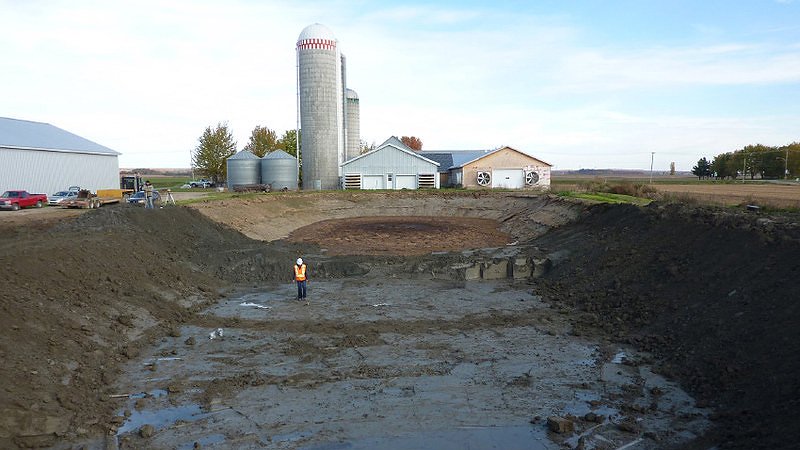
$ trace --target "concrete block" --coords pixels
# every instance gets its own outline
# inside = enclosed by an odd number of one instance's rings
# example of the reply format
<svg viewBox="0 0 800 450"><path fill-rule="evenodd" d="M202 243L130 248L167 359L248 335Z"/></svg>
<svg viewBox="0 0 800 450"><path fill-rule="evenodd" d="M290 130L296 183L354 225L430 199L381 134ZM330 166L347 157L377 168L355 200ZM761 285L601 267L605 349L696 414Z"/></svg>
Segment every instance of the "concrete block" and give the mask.
<svg viewBox="0 0 800 450"><path fill-rule="evenodd" d="M571 420L561 417L556 416L552 416L547 419L548 428L553 432L561 434L565 433L569 433L574 431L574 424Z"/></svg>
<svg viewBox="0 0 800 450"><path fill-rule="evenodd" d="M454 279L465 280L477 280L481 278L481 268L479 264L475 263L463 263L459 264L454 264L450 266L450 273L454 274Z"/></svg>
<svg viewBox="0 0 800 450"><path fill-rule="evenodd" d="M464 279L469 281L470 280L477 280L481 278L481 268L479 264L472 264L471 266L465 269L464 274Z"/></svg>
<svg viewBox="0 0 800 450"><path fill-rule="evenodd" d="M487 280L498 279L504 279L509 277L509 260L499 260L498 261L486 262L483 267L482 274L482 278Z"/></svg>
<svg viewBox="0 0 800 450"><path fill-rule="evenodd" d="M542 258L540 259L532 259L533 267L532 275L534 278L538 278L546 274L550 270L552 266L552 261L548 258Z"/></svg>
<svg viewBox="0 0 800 450"><path fill-rule="evenodd" d="M512 277L515 279L526 279L530 277L532 273L532 267L529 263L528 259L524 257L518 257L514 258L512 270Z"/></svg>

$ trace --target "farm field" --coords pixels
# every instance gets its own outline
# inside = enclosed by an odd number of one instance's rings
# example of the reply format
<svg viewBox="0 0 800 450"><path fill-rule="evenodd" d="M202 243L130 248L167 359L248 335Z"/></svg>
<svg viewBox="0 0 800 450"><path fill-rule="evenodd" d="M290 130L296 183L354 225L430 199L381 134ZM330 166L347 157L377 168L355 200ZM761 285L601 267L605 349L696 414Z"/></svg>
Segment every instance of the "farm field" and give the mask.
<svg viewBox="0 0 800 450"><path fill-rule="evenodd" d="M741 184L701 184L659 184L655 186L658 191L692 198L701 203L716 205L731 205L752 204L770 207L800 209L800 183L788 184L751 184L747 183Z"/></svg>

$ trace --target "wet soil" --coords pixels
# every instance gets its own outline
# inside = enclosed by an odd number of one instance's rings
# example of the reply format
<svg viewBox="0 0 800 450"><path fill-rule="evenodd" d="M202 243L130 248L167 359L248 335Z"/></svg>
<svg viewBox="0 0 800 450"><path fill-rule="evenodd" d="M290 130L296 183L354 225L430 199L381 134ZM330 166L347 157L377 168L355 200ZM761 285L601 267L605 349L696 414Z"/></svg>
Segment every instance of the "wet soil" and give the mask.
<svg viewBox="0 0 800 450"><path fill-rule="evenodd" d="M500 224L494 220L488 219L457 217L384 216L326 220L302 227L292 232L287 241L299 243L312 243L327 250L329 255L422 255L434 252L458 251L467 248L496 247L510 243L510 237L499 230Z"/></svg>
<svg viewBox="0 0 800 450"><path fill-rule="evenodd" d="M182 428L206 432L200 445L219 448L272 446L280 449L348 441L357 449L376 445L368 439L391 423L400 433L443 418L429 442L443 442L455 432L447 426L471 427L464 412L423 416L382 419L368 406L422 402L429 411L461 411L471 388L461 391L461 400L433 404L446 394L442 380L490 354L494 369L457 378L455 386L487 384L480 404L494 405L492 424L514 435L541 437L546 414L570 414L567 397L585 407L615 408L621 414L614 419L614 445L636 441L645 448L790 448L800 439L798 363L799 328L796 288L800 234L797 216L656 204L646 208L586 205L546 196L469 192L461 193L330 193L265 195L149 211L120 205L50 221L0 220L0 264L8 279L0 299L0 354L5 364L0 376L0 447L70 447L75 443L101 449L119 434L122 446L161 448L187 444ZM548 255L544 279L481 282L492 301L475 309L466 285L438 279L428 268L464 260L466 253L373 256L344 246L337 257L336 242L303 243L284 240L295 229L321 221L371 216L463 217L492 220L485 233L503 232L519 251ZM584 375L619 385L630 397L579 398L582 387L525 390L527 365L549 360L524 348L528 342L550 355L560 347L587 349L593 367ZM673 410L683 424L658 425L659 405L649 414L642 405L663 388L646 388L650 369L687 390L684 406L698 410ZM336 308L288 303L290 263L300 254L310 261L311 287L328 293ZM125 402L141 400L138 410L181 408L167 424L134 430L134 410ZM579 431L535 441L587 448L589 423L574 420ZM319 414L305 419L287 407L295 397L306 405L320 403ZM604 370L622 347L636 358L622 370ZM348 418L347 407L369 418L363 428L343 426L335 417ZM217 429L207 416L197 428L187 425L186 414L225 415ZM368 296L381 282L380 292L400 296L390 302ZM381 228L380 233L408 234L408 226ZM699 439L702 423L689 423L707 415L712 424ZM474 431L475 442L496 439L490 432ZM464 236L464 248L474 248L482 238ZM215 328L227 330L224 340L208 339ZM504 288L525 302L501 300ZM286 398L269 413L271 394ZM602 390L598 382L585 381L592 396ZM253 441L231 441L232 435L242 431ZM150 393L142 398L127 398L136 390ZM445 234L433 226L431 242ZM633 378L611 382L616 372ZM568 354L560 368L578 356ZM418 387L425 395L406 395ZM262 398L256 407L247 398ZM401 307L373 305L397 302ZM459 363L457 354L471 354ZM159 377L169 382L144 382ZM412 441L395 442L400 449Z"/></svg>

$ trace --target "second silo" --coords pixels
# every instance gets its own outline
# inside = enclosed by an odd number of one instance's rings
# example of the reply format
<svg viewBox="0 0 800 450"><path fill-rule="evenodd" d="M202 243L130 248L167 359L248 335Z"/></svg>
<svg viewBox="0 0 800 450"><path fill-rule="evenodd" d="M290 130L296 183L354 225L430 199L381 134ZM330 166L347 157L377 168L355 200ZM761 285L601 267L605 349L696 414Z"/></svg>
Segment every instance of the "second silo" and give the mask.
<svg viewBox="0 0 800 450"><path fill-rule="evenodd" d="M298 186L297 165L297 161L295 157L281 150L276 150L264 156L261 160L261 183L270 185L272 191L289 190L297 190Z"/></svg>
<svg viewBox="0 0 800 450"><path fill-rule="evenodd" d="M260 184L261 159L256 156L248 150L243 150L228 158L226 162L227 166L227 182L228 188L232 190L236 186Z"/></svg>
<svg viewBox="0 0 800 450"><path fill-rule="evenodd" d="M360 113L359 98L357 94L354 90L348 88L346 91L346 100L345 104L346 112L347 137L346 160L349 160L359 155L361 150L360 135Z"/></svg>
<svg viewBox="0 0 800 450"><path fill-rule="evenodd" d="M328 28L320 24L314 24L304 28L297 41L298 94L301 150L303 166L303 189L339 189L339 178L340 150L345 144L342 140L343 130L341 125L344 121L341 116L343 96L341 58L334 35Z"/></svg>

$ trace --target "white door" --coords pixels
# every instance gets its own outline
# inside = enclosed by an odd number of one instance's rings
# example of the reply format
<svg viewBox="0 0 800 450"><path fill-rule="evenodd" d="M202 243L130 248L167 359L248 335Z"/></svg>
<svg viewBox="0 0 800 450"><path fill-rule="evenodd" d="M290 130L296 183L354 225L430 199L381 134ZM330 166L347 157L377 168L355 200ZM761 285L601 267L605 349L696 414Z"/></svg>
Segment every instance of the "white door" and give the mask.
<svg viewBox="0 0 800 450"><path fill-rule="evenodd" d="M395 189L417 189L416 182L416 175L395 175Z"/></svg>
<svg viewBox="0 0 800 450"><path fill-rule="evenodd" d="M362 175L362 189L368 190L373 189L384 189L384 175Z"/></svg>
<svg viewBox="0 0 800 450"><path fill-rule="evenodd" d="M491 187L496 188L524 188L524 171L521 169L494 169L492 173Z"/></svg>

